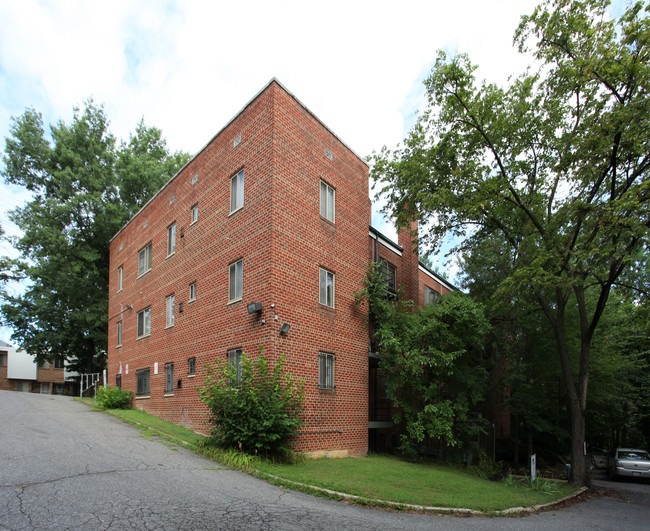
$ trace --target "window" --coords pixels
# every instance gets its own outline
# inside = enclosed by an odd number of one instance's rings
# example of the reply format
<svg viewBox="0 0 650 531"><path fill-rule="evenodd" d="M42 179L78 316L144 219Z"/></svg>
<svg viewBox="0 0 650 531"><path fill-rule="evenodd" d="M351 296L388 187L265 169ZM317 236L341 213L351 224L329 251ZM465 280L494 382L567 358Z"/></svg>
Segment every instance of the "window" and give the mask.
<svg viewBox="0 0 650 531"><path fill-rule="evenodd" d="M192 282L189 286L189 301L192 301L196 299L196 282Z"/></svg>
<svg viewBox="0 0 650 531"><path fill-rule="evenodd" d="M320 277L319 281L320 287L320 295L319 297L320 303L329 307L334 307L334 273L333 273L322 268L320 268Z"/></svg>
<svg viewBox="0 0 650 531"><path fill-rule="evenodd" d="M334 354L321 352L319 355L319 388L324 389L334 389Z"/></svg>
<svg viewBox="0 0 650 531"><path fill-rule="evenodd" d="M54 368L57 369L64 369L64 360L61 358L59 358L54 360Z"/></svg>
<svg viewBox="0 0 650 531"><path fill-rule="evenodd" d="M165 394L173 394L174 390L174 367L173 363L167 363L165 366Z"/></svg>
<svg viewBox="0 0 650 531"><path fill-rule="evenodd" d="M231 213L239 209L243 206L244 200L244 171L243 169L240 171L231 178L231 207L230 209Z"/></svg>
<svg viewBox="0 0 650 531"><path fill-rule="evenodd" d="M191 207L191 224L195 224L198 220L198 216L199 212L198 208L198 204L196 204Z"/></svg>
<svg viewBox="0 0 650 531"><path fill-rule="evenodd" d="M230 385L239 385L241 378L242 351L243 349L239 348L237 349L233 349L228 351L228 362L231 367L235 370L235 378L230 381Z"/></svg>
<svg viewBox="0 0 650 531"><path fill-rule="evenodd" d="M124 322L120 321L117 324L117 345L115 346L120 347L122 344L122 337L123 323Z"/></svg>
<svg viewBox="0 0 650 531"><path fill-rule="evenodd" d="M188 375L193 377L196 373L196 357L192 357L188 359Z"/></svg>
<svg viewBox="0 0 650 531"><path fill-rule="evenodd" d="M0 351L0 366L7 366L8 360L8 352L6 351Z"/></svg>
<svg viewBox="0 0 650 531"><path fill-rule="evenodd" d="M150 392L150 369L148 368L136 371L137 386L136 391L136 396L148 396Z"/></svg>
<svg viewBox="0 0 650 531"><path fill-rule="evenodd" d="M123 287L123 268L121 265L118 269L118 288L117 292L122 291Z"/></svg>
<svg viewBox="0 0 650 531"><path fill-rule="evenodd" d="M320 215L325 218L334 223L335 190L325 182L321 181L320 184Z"/></svg>
<svg viewBox="0 0 650 531"><path fill-rule="evenodd" d="M120 374L116 374L115 379L115 384L117 388L121 388L122 382L122 375Z"/></svg>
<svg viewBox="0 0 650 531"><path fill-rule="evenodd" d="M175 253L176 247L176 223L172 223L168 228L168 236L167 255L169 256Z"/></svg>
<svg viewBox="0 0 650 531"><path fill-rule="evenodd" d="M166 297L166 327L170 327L174 326L174 317L175 295L173 294Z"/></svg>
<svg viewBox="0 0 650 531"><path fill-rule="evenodd" d="M427 286L425 286L425 296L424 301L425 305L429 305L433 304L439 300L440 294L431 288Z"/></svg>
<svg viewBox="0 0 650 531"><path fill-rule="evenodd" d="M151 241L149 244L139 251L138 266L138 276L140 276L151 270L151 254L152 246Z"/></svg>
<svg viewBox="0 0 650 531"><path fill-rule="evenodd" d="M380 264L380 271L385 283L386 287L393 292L396 291L396 270L395 266L383 259Z"/></svg>
<svg viewBox="0 0 650 531"><path fill-rule="evenodd" d="M242 298L243 270L243 260L239 260L229 265L229 301L234 301Z"/></svg>
<svg viewBox="0 0 650 531"><path fill-rule="evenodd" d="M151 311L150 307L140 311L137 315L137 337L139 338L144 337L150 335L151 321Z"/></svg>

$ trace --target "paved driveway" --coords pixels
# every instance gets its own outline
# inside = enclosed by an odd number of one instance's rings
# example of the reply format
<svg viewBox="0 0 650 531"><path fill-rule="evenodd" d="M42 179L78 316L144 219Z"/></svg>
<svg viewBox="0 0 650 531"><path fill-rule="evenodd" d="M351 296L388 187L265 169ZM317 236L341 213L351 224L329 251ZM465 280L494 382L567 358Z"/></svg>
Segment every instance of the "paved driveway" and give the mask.
<svg viewBox="0 0 650 531"><path fill-rule="evenodd" d="M443 529L447 530L476 529L647 529L650 513L647 495L631 503L609 497L592 500L563 509L520 518L459 518L389 512L352 506L282 489L238 472L226 470L214 462L181 448L140 437L139 431L105 414L92 412L84 405L66 397L0 391L0 529L89 529L301 529Z"/></svg>

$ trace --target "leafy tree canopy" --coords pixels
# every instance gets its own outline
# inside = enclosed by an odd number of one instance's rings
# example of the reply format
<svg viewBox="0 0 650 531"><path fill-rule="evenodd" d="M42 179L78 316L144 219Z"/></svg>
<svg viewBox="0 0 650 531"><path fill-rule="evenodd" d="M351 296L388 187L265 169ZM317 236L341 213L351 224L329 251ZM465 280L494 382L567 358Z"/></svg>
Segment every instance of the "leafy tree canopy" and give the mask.
<svg viewBox="0 0 650 531"><path fill-rule="evenodd" d="M531 293L553 329L572 423L571 446L574 480L578 485L589 482L583 450L592 340L612 289L637 262L640 250L648 244L650 144L650 33L649 6L641 2L632 3L619 19L610 19L607 10L609 2L601 0L546 0L522 20L515 34L515 44L539 63L538 67L501 87L474 79L475 67L465 55L450 57L441 51L429 79L425 81L429 102L418 123L395 151L385 149L373 156L372 176L381 183L388 200L386 210L405 226L411 218L435 222L426 240L434 245L449 232L473 242L497 231L507 243L515 260L510 274L500 282L499 291L515 296L523 291ZM572 366L565 320L569 302L577 308L579 323L579 362ZM595 305L587 305L587 291L595 291Z"/></svg>
<svg viewBox="0 0 650 531"><path fill-rule="evenodd" d="M5 322L15 330L12 339L39 361L65 358L81 373L103 366L107 345L107 326L109 250L109 240L143 203L189 159L189 154L168 152L159 129L146 127L141 120L129 144L123 143L118 149L103 108L89 99L82 109L75 109L71 124L60 122L50 128L49 139L46 134L41 114L30 108L13 121L6 144L2 174L6 182L24 187L32 193L33 200L11 212L11 219L24 233L13 243L22 256L17 266L28 287L22 296L6 296L2 311Z"/></svg>

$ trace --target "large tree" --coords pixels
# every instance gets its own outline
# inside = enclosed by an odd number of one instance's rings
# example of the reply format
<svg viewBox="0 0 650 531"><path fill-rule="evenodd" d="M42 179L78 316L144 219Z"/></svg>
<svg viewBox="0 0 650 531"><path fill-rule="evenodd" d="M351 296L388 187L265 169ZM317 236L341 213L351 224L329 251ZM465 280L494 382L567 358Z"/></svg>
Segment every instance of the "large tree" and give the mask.
<svg viewBox="0 0 650 531"><path fill-rule="evenodd" d="M531 293L552 328L571 417L571 452L573 479L577 485L589 482L584 445L592 341L611 292L648 240L649 215L650 121L650 26L647 7L641 2L630 5L618 19L610 19L607 0L546 0L522 21L514 37L522 53L530 51L537 62L533 71L517 77L504 87L475 81L475 68L466 55L449 57L441 51L426 85L429 104L416 125L395 152L385 148L374 156L373 177L383 182L388 201L387 210L405 225L411 217L434 224L426 238L433 246L448 232L472 241L498 231L508 244L515 260L510 274L500 283L499 292L515 297L522 292ZM578 338L568 337L567 312L575 306L579 319ZM571 364L569 344L574 338L579 346L578 363Z"/></svg>
<svg viewBox="0 0 650 531"><path fill-rule="evenodd" d="M489 328L482 306L463 293L456 291L441 297L436 303L420 308L414 307L414 303L387 293L385 281L379 264L373 263L369 269L364 288L357 296L357 303L368 303L373 346L381 353L380 368L386 379L386 392L395 407L393 421L403 427L400 450L411 459L417 457L423 444L432 439L439 440L450 446L462 446L467 450L486 427L480 416L487 378L481 355L480 345Z"/></svg>
<svg viewBox="0 0 650 531"><path fill-rule="evenodd" d="M26 281L26 292L17 296L6 296L2 309L5 323L14 329L13 339L39 361L66 358L75 370L85 372L102 367L107 346L107 313L110 239L141 205L188 160L188 154L170 154L158 129L147 127L141 122L129 142L117 147L114 136L109 132L107 118L102 107L88 100L83 109L75 109L71 124L59 123L50 127L50 135L46 135L41 114L30 108L13 122L6 145L2 175L8 183L23 186L33 195L31 200L11 213L11 219L24 233L14 243L21 256L19 268Z"/></svg>

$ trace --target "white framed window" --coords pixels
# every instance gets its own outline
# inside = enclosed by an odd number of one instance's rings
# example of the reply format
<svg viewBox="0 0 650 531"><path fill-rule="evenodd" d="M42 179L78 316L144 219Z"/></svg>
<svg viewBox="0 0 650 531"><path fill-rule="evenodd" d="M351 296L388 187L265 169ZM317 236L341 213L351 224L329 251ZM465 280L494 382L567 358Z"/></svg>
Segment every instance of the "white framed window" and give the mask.
<svg viewBox="0 0 650 531"><path fill-rule="evenodd" d="M174 326L175 315L174 314L175 300L175 296L176 295L172 294L166 297L166 327L170 327Z"/></svg>
<svg viewBox="0 0 650 531"><path fill-rule="evenodd" d="M152 245L150 241L146 246L139 251L138 260L138 276L140 276L151 270L152 258Z"/></svg>
<svg viewBox="0 0 650 531"><path fill-rule="evenodd" d="M117 347L120 347L122 344L122 337L123 323L124 322L120 321L117 324Z"/></svg>
<svg viewBox="0 0 650 531"><path fill-rule="evenodd" d="M335 356L331 353L319 352L319 388L324 389L334 389L334 362Z"/></svg>
<svg viewBox="0 0 650 531"><path fill-rule="evenodd" d="M242 298L243 290L243 260L241 259L229 265L229 301L234 301Z"/></svg>
<svg viewBox="0 0 650 531"><path fill-rule="evenodd" d="M228 362L231 367L235 369L235 378L231 379L230 385L238 386L241 380L242 351L241 347L236 349L232 349L228 351Z"/></svg>
<svg viewBox="0 0 650 531"><path fill-rule="evenodd" d="M197 291L196 282L192 282L189 286L189 300L188 302L194 301L196 299L196 295Z"/></svg>
<svg viewBox="0 0 650 531"><path fill-rule="evenodd" d="M430 305L436 303L439 299L441 294L437 292L431 288L427 286L425 286L425 295L424 300L425 306Z"/></svg>
<svg viewBox="0 0 650 531"><path fill-rule="evenodd" d="M168 228L168 236L167 255L169 256L175 253L176 247L176 223L172 223Z"/></svg>
<svg viewBox="0 0 650 531"><path fill-rule="evenodd" d="M148 368L136 371L137 386L136 389L136 396L148 396L150 392L150 369Z"/></svg>
<svg viewBox="0 0 650 531"><path fill-rule="evenodd" d="M139 338L144 337L150 335L151 325L151 308L149 307L138 312L137 317L137 337Z"/></svg>
<svg viewBox="0 0 650 531"><path fill-rule="evenodd" d="M320 215L325 218L334 223L335 219L335 190L324 181L320 181Z"/></svg>
<svg viewBox="0 0 650 531"><path fill-rule="evenodd" d="M330 307L334 307L335 274L325 269L321 268L319 270L319 298L320 304Z"/></svg>
<svg viewBox="0 0 650 531"><path fill-rule="evenodd" d="M231 213L243 207L244 201L244 171L243 169L231 177L231 198L230 209Z"/></svg>
<svg viewBox="0 0 650 531"><path fill-rule="evenodd" d="M166 363L165 366L165 394L173 394L174 390L174 363Z"/></svg>
<svg viewBox="0 0 650 531"><path fill-rule="evenodd" d="M118 292L122 291L123 287L123 266L119 266L118 269Z"/></svg>
<svg viewBox="0 0 650 531"><path fill-rule="evenodd" d="M193 224L197 222L199 213L198 207L198 203L194 204L191 208L191 224Z"/></svg>

